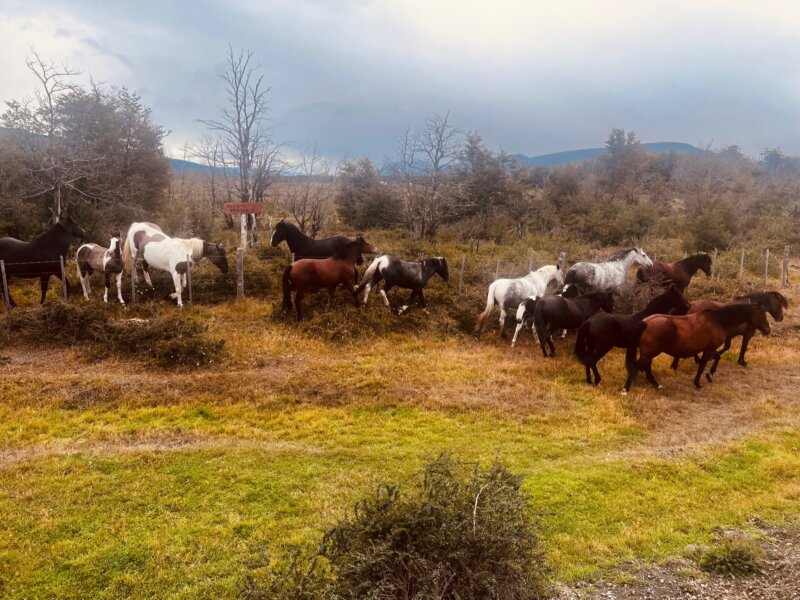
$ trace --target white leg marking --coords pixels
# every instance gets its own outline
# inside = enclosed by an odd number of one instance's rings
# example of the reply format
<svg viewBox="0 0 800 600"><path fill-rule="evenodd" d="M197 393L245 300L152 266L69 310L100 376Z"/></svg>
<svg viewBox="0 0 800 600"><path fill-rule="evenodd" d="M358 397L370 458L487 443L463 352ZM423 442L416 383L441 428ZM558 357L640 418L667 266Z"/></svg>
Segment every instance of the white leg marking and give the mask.
<svg viewBox="0 0 800 600"><path fill-rule="evenodd" d="M380 293L383 299L385 306L390 309L390 303L387 295L384 289L380 289Z"/></svg>
<svg viewBox="0 0 800 600"><path fill-rule="evenodd" d="M518 322L515 331L514 335L512 339L511 345L512 349L514 347L519 333L523 327L524 326L524 322Z"/></svg>
<svg viewBox="0 0 800 600"><path fill-rule="evenodd" d="M116 280L117 294L120 304L125 305L121 290L122 288L122 271L116 275Z"/></svg>
<svg viewBox="0 0 800 600"><path fill-rule="evenodd" d="M567 329L563 329L561 338L562 340L566 338L567 334Z"/></svg>
<svg viewBox="0 0 800 600"><path fill-rule="evenodd" d="M152 288L154 287L152 281L150 277L149 271L144 271L144 277L146 282L148 286Z"/></svg>
<svg viewBox="0 0 800 600"><path fill-rule="evenodd" d="M108 301L108 294L109 288L110 287L106 286L104 288L104 302L107 303Z"/></svg>
<svg viewBox="0 0 800 600"><path fill-rule="evenodd" d="M183 306L182 297L182 293L181 276L176 272L172 273L174 285L176 290L175 294L170 296L177 300L177 306Z"/></svg>
<svg viewBox="0 0 800 600"><path fill-rule="evenodd" d="M87 300L89 300L89 292L87 288L87 285L86 278L79 274L80 276L80 280L85 298Z"/></svg>
<svg viewBox="0 0 800 600"><path fill-rule="evenodd" d="M371 288L371 284L367 283L365 287L365 291L364 296L362 303L363 307L367 305L368 299L370 292Z"/></svg>

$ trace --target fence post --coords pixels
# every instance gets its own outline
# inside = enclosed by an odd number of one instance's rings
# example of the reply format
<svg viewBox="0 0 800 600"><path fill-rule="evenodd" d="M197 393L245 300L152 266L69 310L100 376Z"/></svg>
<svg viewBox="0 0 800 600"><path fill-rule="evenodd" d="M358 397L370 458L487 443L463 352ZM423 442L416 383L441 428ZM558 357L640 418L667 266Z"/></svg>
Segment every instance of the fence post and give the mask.
<svg viewBox="0 0 800 600"><path fill-rule="evenodd" d="M766 249L765 250L765 276L765 283L768 277L768 273L770 256L770 249L768 248Z"/></svg>
<svg viewBox="0 0 800 600"><path fill-rule="evenodd" d="M68 298L67 283L65 269L65 260L63 256L60 256L60 265L61 273L62 289L63 295L65 302Z"/></svg>
<svg viewBox="0 0 800 600"><path fill-rule="evenodd" d="M533 270L533 260L532 255L530 258L529 256L528 267L528 273L532 272Z"/></svg>
<svg viewBox="0 0 800 600"><path fill-rule="evenodd" d="M240 247L236 251L236 259L237 281L237 299L244 299L244 271L243 267L244 249Z"/></svg>
<svg viewBox="0 0 800 600"><path fill-rule="evenodd" d="M462 289L463 277L465 266L465 255L462 255L461 267L460 268L458 287L458 295L461 295Z"/></svg>
<svg viewBox="0 0 800 600"><path fill-rule="evenodd" d="M191 304L193 299L192 288L191 255L187 254L187 273L186 271L187 279L187 284L189 297L188 298L188 303Z"/></svg>
<svg viewBox="0 0 800 600"><path fill-rule="evenodd" d="M789 256L790 248L788 245L784 247L783 265L782 272L782 287L788 287L789 283Z"/></svg>
<svg viewBox="0 0 800 600"><path fill-rule="evenodd" d="M558 260L558 265L561 269L562 273L566 273L566 252L562 251L559 253Z"/></svg>
<svg viewBox="0 0 800 600"><path fill-rule="evenodd" d="M499 276L499 273L500 259L498 259L496 265L495 280L497 280Z"/></svg>
<svg viewBox="0 0 800 600"><path fill-rule="evenodd" d="M739 279L743 278L744 271L745 251L746 250L742 249L740 258L739 273Z"/></svg>
<svg viewBox="0 0 800 600"><path fill-rule="evenodd" d="M711 267L711 271L712 277L713 278L718 275L717 271L717 267L718 249L714 247L714 252L713 259Z"/></svg>
<svg viewBox="0 0 800 600"><path fill-rule="evenodd" d="M2 278L2 282L4 299L6 307L10 309L10 298L8 288L8 284L6 276L5 265L5 261L0 259L0 275Z"/></svg>
<svg viewBox="0 0 800 600"><path fill-rule="evenodd" d="M683 253L683 258L687 258L688 256L688 251L684 250Z"/></svg>

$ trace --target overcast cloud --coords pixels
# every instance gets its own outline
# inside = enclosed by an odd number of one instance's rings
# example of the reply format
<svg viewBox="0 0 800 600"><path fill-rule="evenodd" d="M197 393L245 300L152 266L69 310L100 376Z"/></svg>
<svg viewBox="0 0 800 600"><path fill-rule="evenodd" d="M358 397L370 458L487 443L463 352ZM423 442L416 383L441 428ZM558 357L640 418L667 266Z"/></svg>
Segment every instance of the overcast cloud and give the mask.
<svg viewBox="0 0 800 600"><path fill-rule="evenodd" d="M31 46L48 59L69 62L97 80L136 89L153 110L156 121L171 131L166 143L173 154L203 133L197 119L213 117L224 96L219 77L228 43L254 50L270 85L274 138L297 150L314 136L329 158L368 156L381 160L405 128L436 112L449 111L461 129L479 131L489 146L530 155L601 145L612 127L634 129L644 141L679 141L718 145L739 144L751 155L766 147L780 147L789 154L800 154L800 3L767 0L740 2L728 0L551 1L387 0L370 2L297 0L175 1L92 1L0 0L0 99L29 96L35 83L23 62Z"/></svg>

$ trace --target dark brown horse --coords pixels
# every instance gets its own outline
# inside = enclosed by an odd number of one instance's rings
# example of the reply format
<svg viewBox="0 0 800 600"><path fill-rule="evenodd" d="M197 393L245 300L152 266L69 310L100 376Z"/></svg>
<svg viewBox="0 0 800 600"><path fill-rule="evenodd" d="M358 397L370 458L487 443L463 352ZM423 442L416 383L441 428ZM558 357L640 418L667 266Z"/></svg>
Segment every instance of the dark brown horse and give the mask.
<svg viewBox="0 0 800 600"><path fill-rule="evenodd" d="M699 388L701 376L708 362L718 356L717 350L725 341L730 333L744 324L759 330L766 336L771 332L764 308L757 304L739 303L684 316L653 315L644 319L639 325L639 333L627 350L626 363L628 374L623 393L627 393L638 371L642 370L653 387L661 388L652 373L652 360L662 352L677 358L686 358L701 354L698 369L693 383Z"/></svg>
<svg viewBox="0 0 800 600"><path fill-rule="evenodd" d="M755 293L737 297L729 303L705 300L696 300L690 303L687 314L692 314L707 310L720 308L729 305L738 303L760 304L778 323L784 319L783 309L788 307L788 301L781 293L773 291L768 292ZM745 357L749 342L756 332L755 328L743 324L738 328L730 333L723 347L717 352L720 356L730 348L733 339L741 335L743 339L737 363L746 368L747 364ZM709 372L713 377L719 361L717 359ZM673 370L678 368L679 360L677 357L672 364Z"/></svg>
<svg viewBox="0 0 800 600"><path fill-rule="evenodd" d="M296 308L298 321L302 319L301 300L306 294L324 288L328 289L330 298L332 298L338 285L342 285L353 294L355 305L359 306L355 283L355 265L357 260L363 253L378 254L379 250L366 241L362 236L358 236L355 241L351 241L339 252L332 257L321 259L300 259L285 268L283 275L283 306L288 312L292 307L291 291L295 292L294 304Z"/></svg>
<svg viewBox="0 0 800 600"><path fill-rule="evenodd" d="M651 267L642 268L637 271L637 282L642 283L646 282L665 287L675 284L683 294L697 270L702 270L707 276L711 276L711 267L712 261L710 255L703 253L699 253L673 263L654 262Z"/></svg>
<svg viewBox="0 0 800 600"><path fill-rule="evenodd" d="M546 349L546 344L550 345L550 356L554 356L555 350L552 338L552 333L561 329L565 330L578 328L582 323L598 311L603 310L610 313L613 309L613 293L609 291L599 291L582 295L575 298L564 298L560 296L546 296L535 301L535 307L533 313L534 325L544 357L548 357Z"/></svg>
<svg viewBox="0 0 800 600"><path fill-rule="evenodd" d="M639 331L638 324L646 317L656 314L685 314L689 305L676 286L671 286L666 292L652 299L641 312L631 315L610 314L605 312L597 313L581 324L576 339L575 354L584 365L587 383L597 385L602 380L596 364L613 348L627 348ZM591 380L594 373L594 382Z"/></svg>

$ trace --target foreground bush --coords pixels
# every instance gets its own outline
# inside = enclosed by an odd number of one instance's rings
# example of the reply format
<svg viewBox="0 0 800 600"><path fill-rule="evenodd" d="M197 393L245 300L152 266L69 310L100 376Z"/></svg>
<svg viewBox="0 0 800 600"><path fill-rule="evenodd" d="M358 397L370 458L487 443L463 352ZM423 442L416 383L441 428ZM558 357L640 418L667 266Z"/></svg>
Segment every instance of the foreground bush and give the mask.
<svg viewBox="0 0 800 600"><path fill-rule="evenodd" d="M0 327L0 338L6 342L17 341L35 345L54 345L61 346L84 345L89 357L97 359L113 356L136 356L162 367L183 366L205 366L221 360L224 355L224 341L212 338L206 333L207 327L176 311L161 315L148 308L128 309L131 314L142 315L131 318L114 318L114 312L90 303L73 304L61 302L49 302L40 307L10 311Z"/></svg>
<svg viewBox="0 0 800 600"><path fill-rule="evenodd" d="M304 569L295 566L270 580L269 589L248 589L248 597L365 599L517 599L542 598L546 593L546 569L542 551L518 477L496 462L487 469L466 465L443 454L425 467L419 481L405 494L399 486L383 484L370 496L358 502L352 515L343 519L324 535L318 563Z"/></svg>
<svg viewBox="0 0 800 600"><path fill-rule="evenodd" d="M718 543L702 552L697 562L702 570L720 575L733 576L746 575L759 572L762 553L760 547L753 541L742 537L725 536Z"/></svg>

